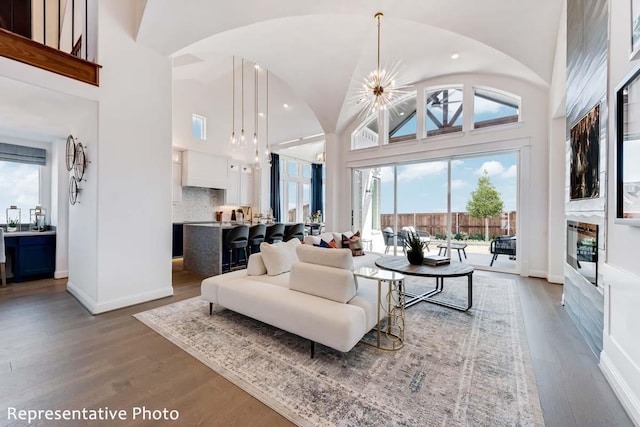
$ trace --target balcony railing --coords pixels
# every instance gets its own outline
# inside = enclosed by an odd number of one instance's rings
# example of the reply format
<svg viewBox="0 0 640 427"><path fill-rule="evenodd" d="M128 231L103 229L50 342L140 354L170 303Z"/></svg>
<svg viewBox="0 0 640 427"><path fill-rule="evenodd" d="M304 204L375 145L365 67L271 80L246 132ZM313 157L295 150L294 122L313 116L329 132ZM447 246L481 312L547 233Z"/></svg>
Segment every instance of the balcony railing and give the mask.
<svg viewBox="0 0 640 427"><path fill-rule="evenodd" d="M0 55L78 80L98 86L98 71L100 66L95 63L96 54L95 19L97 11L97 2L85 0L1 0L0 5Z"/></svg>

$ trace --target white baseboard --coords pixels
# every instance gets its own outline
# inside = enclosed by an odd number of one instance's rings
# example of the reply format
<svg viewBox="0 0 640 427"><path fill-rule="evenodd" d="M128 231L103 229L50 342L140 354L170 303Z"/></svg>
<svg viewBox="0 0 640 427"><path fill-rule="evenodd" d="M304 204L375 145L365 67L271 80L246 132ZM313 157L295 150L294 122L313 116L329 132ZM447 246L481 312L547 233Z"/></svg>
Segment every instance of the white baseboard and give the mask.
<svg viewBox="0 0 640 427"><path fill-rule="evenodd" d="M170 286L167 288L146 292L123 298L116 299L102 303L97 304L92 314L97 314L122 308L166 297L173 295L173 287Z"/></svg>
<svg viewBox="0 0 640 427"><path fill-rule="evenodd" d="M68 278L68 270L59 270L61 271L56 270L54 273L54 277L55 279Z"/></svg>
<svg viewBox="0 0 640 427"><path fill-rule="evenodd" d="M548 273L547 275L547 271L541 270L529 270L528 276L532 277L541 278L547 279Z"/></svg>
<svg viewBox="0 0 640 427"><path fill-rule="evenodd" d="M547 281L551 283L562 284L564 283L564 276L562 275L550 275L547 277Z"/></svg>
<svg viewBox="0 0 640 427"><path fill-rule="evenodd" d="M622 375L613 362L607 353L603 350L600 359L600 367L602 372L620 401L622 405L626 410L629 416L636 426L640 426L640 400L639 396L635 395L629 386L627 381L628 377ZM611 339L606 347L610 348L611 345L618 347ZM640 370L635 377L640 379ZM621 351L622 356L625 357L627 356ZM630 360L630 365L636 366Z"/></svg>
<svg viewBox="0 0 640 427"><path fill-rule="evenodd" d="M67 281L67 291L77 299L92 315L95 311L96 306L96 302L83 291L72 283L71 281Z"/></svg>
<svg viewBox="0 0 640 427"><path fill-rule="evenodd" d="M174 295L173 294L173 289L171 286L167 288L142 293L101 303L95 301L71 282L67 282L67 291L73 295L91 314L98 314L130 306Z"/></svg>

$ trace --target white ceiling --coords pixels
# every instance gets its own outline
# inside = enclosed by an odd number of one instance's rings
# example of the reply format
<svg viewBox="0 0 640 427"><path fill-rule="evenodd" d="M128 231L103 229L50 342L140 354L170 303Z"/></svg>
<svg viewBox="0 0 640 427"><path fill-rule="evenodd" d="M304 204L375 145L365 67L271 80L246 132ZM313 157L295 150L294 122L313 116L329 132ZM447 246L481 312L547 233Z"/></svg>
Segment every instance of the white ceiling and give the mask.
<svg viewBox="0 0 640 427"><path fill-rule="evenodd" d="M296 115L289 112L288 122L278 125L296 127L287 137L303 137L317 133L318 129L326 133L341 132L354 118L358 111L351 101L353 90L363 76L375 67L376 37L375 12L382 11L382 62L387 64L400 60L402 65L400 76L404 83L413 83L434 77L457 73L485 73L511 76L545 87L550 83L562 2L555 0L449 0L445 2L434 0L325 0L321 2L286 0L228 2L161 0L148 0L138 30L137 41L165 54L174 56L174 78L192 79L207 83L219 80L231 82L231 56L243 57L268 69L281 83L279 88L271 90L272 97L307 106ZM459 60L450 59L453 52L461 54Z"/></svg>
<svg viewBox="0 0 640 427"><path fill-rule="evenodd" d="M90 114L95 115L97 110L96 102L31 85L14 80L0 77L0 128L3 136L23 138L45 142L51 142L56 139L65 139L73 131L76 124L80 123Z"/></svg>

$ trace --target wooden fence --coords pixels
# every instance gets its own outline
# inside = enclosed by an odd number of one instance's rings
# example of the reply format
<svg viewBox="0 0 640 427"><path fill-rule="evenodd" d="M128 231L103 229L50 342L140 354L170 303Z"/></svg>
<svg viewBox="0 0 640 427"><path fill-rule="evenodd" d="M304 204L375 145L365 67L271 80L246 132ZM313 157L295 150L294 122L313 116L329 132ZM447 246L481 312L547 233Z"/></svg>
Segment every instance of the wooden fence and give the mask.
<svg viewBox="0 0 640 427"><path fill-rule="evenodd" d="M447 232L447 213L398 213L398 230L405 226L414 226L416 230L429 232L432 236L440 235L445 236ZM484 237L485 227L484 219L477 219L473 218L466 212L452 212L452 225L451 229L454 236L459 233L467 233L467 235L479 234ZM509 212L505 212L494 218L489 218L489 234L491 238L501 235L516 235L517 215L515 210ZM389 227L393 228L394 223L393 214L380 214L380 220L381 228Z"/></svg>

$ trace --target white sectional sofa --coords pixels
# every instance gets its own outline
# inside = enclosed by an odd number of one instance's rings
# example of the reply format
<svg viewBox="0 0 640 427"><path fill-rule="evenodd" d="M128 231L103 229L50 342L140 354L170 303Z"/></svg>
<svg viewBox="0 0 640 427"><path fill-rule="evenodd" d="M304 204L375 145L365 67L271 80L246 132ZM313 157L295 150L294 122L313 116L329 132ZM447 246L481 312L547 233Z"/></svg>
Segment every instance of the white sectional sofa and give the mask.
<svg viewBox="0 0 640 427"><path fill-rule="evenodd" d="M379 255L371 254L353 257L349 249L324 249L301 243L296 239L289 242L272 245L262 244L260 253L251 255L247 269L208 278L201 283L201 297L210 303L210 309L216 304L310 340L312 357L316 342L343 352L351 350L361 338L377 324L377 285L375 281L355 277L352 271L363 264L372 266Z"/></svg>

